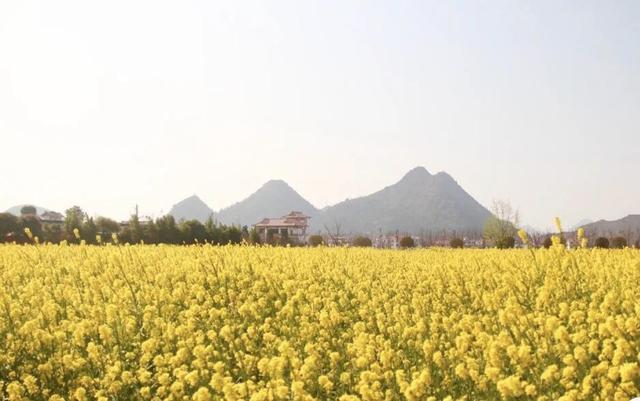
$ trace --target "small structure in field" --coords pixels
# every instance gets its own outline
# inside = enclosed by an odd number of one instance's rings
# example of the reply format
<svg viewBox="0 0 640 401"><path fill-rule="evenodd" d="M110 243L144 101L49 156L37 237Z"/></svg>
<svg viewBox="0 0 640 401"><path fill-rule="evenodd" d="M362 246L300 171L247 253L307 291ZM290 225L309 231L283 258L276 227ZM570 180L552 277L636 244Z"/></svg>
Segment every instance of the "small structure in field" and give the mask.
<svg viewBox="0 0 640 401"><path fill-rule="evenodd" d="M287 243L291 242L298 243L304 243L307 239L307 230L309 226L309 221L310 217L298 211L293 211L286 215L278 218L265 218L259 222L253 225L260 237L263 243Z"/></svg>

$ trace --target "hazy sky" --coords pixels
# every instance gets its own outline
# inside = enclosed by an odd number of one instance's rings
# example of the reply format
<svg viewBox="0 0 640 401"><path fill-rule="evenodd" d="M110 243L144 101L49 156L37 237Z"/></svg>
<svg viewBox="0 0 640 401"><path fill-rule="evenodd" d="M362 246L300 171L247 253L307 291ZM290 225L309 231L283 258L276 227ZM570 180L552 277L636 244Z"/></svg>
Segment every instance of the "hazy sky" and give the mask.
<svg viewBox="0 0 640 401"><path fill-rule="evenodd" d="M276 1L0 1L0 210L21 203L31 203L61 211L76 203L92 214L125 218L138 203L142 214L158 214L194 192L216 210L246 197L270 178L282 178L318 207L372 192L398 180L409 169L422 164L431 172L447 171L472 195L487 207L493 199L508 199L521 210L524 222L546 228L557 214L569 225L583 218L618 218L640 210L640 1Z"/></svg>

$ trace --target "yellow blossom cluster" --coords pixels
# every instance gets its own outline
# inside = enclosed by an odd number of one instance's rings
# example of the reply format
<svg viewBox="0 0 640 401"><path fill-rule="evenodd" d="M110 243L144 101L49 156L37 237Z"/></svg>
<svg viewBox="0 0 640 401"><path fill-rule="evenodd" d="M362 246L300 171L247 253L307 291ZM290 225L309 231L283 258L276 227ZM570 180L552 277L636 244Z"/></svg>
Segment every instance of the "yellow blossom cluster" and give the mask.
<svg viewBox="0 0 640 401"><path fill-rule="evenodd" d="M438 249L401 251L346 248L282 248L235 246L174 246L0 245L0 399L61 401L110 400L245 400L249 401L306 400L372 401L379 400L541 400L628 400L640 394L640 253L636 250L567 250L560 244L548 250L452 250Z"/></svg>

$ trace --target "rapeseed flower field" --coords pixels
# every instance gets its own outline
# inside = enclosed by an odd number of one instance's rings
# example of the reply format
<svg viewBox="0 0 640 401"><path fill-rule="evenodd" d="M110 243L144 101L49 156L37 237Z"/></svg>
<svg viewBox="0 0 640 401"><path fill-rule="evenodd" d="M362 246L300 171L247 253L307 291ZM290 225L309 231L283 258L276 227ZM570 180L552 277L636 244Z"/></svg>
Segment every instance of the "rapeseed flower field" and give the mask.
<svg viewBox="0 0 640 401"><path fill-rule="evenodd" d="M0 245L0 396L1 400L252 400L413 400L628 400L640 394L640 253L636 250L568 250L558 243L548 250L455 250L437 249L401 251L347 248L282 248L235 246L172 246Z"/></svg>

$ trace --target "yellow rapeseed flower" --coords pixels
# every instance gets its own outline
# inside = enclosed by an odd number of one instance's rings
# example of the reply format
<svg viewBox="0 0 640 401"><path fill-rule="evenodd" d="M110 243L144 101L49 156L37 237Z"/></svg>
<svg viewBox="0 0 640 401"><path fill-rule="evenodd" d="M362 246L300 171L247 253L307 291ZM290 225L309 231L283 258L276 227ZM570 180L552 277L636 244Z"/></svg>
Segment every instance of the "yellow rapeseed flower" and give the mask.
<svg viewBox="0 0 640 401"><path fill-rule="evenodd" d="M437 400L504 399L558 400L617 399L637 392L640 324L637 305L639 253L631 250L566 250L557 235L554 250L419 249L409 253L380 249L217 246L202 243L192 246L153 245L91 246L0 244L0 399L17 400L41 399L56 401L125 399L310 401L315 400Z"/></svg>
<svg viewBox="0 0 640 401"><path fill-rule="evenodd" d="M563 229L562 225L561 220L559 217L555 217L554 222L558 233L562 234L563 233Z"/></svg>
<svg viewBox="0 0 640 401"><path fill-rule="evenodd" d="M518 235L523 244L528 245L529 241L528 236L526 231L522 229L521 229L519 230L518 231Z"/></svg>

